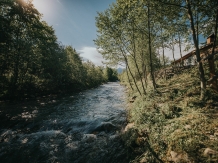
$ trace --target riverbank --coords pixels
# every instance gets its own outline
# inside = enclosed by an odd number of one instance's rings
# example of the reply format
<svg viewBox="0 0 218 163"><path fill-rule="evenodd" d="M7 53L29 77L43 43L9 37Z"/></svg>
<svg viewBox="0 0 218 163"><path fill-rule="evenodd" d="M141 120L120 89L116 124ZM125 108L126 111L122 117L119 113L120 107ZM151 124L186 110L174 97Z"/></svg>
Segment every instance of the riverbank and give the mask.
<svg viewBox="0 0 218 163"><path fill-rule="evenodd" d="M128 114L128 120L132 127L126 135L126 145L131 148L137 156L132 162L138 163L149 162L192 162L196 163L203 162L218 162L218 117L218 95L208 88L205 100L200 102L200 91L198 75L196 68L193 68L185 71L180 75L176 75L170 79L166 80L157 80L158 88L157 87L158 93L154 93L149 85L148 86L146 96L140 97L136 92L129 90L127 93L130 99ZM136 100L132 100L133 96L137 96Z"/></svg>
<svg viewBox="0 0 218 163"><path fill-rule="evenodd" d="M74 94L82 92L87 90L96 88L101 85L108 83L106 82L101 82L103 83L99 83L90 87L78 86L75 90L74 86L69 86L66 88L58 88L51 90L47 90L43 89L43 90L35 88L33 89L29 89L28 92L16 92L16 94L12 95L8 95L0 96L0 103L3 102L18 102L27 100L31 100L44 98L52 96L64 96L70 94Z"/></svg>

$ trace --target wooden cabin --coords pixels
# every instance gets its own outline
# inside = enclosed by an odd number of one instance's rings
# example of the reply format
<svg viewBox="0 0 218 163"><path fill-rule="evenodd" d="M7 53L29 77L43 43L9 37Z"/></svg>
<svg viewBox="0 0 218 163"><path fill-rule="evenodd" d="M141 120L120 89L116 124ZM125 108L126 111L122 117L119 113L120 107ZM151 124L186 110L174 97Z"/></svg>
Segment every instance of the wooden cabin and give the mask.
<svg viewBox="0 0 218 163"><path fill-rule="evenodd" d="M184 66L196 65L197 63L195 52L195 50L194 50L190 52L182 57L183 58L178 59L174 62L172 62L172 65L181 66L183 65ZM212 53L212 49L215 36L213 33L212 35L208 36L207 39L207 44L201 47L200 48L201 58L203 58L207 56ZM215 52L218 52L218 46L215 47Z"/></svg>

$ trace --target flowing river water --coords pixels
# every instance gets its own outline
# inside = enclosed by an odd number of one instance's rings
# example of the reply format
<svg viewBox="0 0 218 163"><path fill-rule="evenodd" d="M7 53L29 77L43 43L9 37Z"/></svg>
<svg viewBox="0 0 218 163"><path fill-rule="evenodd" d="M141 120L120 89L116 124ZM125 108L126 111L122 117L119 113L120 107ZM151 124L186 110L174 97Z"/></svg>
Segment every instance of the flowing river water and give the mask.
<svg viewBox="0 0 218 163"><path fill-rule="evenodd" d="M129 163L127 151L122 140L121 141L120 133L126 123L126 117L124 93L124 88L118 83L109 83L100 86L100 87L75 94L62 97L52 96L47 96L43 98L39 98L34 101L24 101L18 104L9 104L1 103L0 107L0 162L3 163L73 163Z"/></svg>

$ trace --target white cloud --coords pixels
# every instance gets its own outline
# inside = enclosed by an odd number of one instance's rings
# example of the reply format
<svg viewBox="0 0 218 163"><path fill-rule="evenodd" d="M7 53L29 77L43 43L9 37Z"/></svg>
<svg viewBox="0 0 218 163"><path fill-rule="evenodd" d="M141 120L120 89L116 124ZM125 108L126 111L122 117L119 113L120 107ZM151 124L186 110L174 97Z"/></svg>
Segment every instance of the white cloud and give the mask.
<svg viewBox="0 0 218 163"><path fill-rule="evenodd" d="M103 62L105 61L100 53L98 53L97 49L94 47L83 47L79 50L77 50L80 54L81 57L85 59L83 60L89 60L95 64L95 65L102 66L102 60ZM174 50L175 55L175 59L179 59L180 57L180 51L178 45L175 45L175 52ZM173 59L172 50L167 48L165 50L165 56L168 56L172 61ZM182 56L186 55L187 54L191 51L194 49L190 49L189 51L184 51L185 47L186 46L182 46ZM160 49L160 52L162 58L162 49Z"/></svg>
<svg viewBox="0 0 218 163"><path fill-rule="evenodd" d="M81 54L79 55L85 59L89 60L95 64L96 65L100 66L104 65L102 63L103 60L104 62L104 60L101 54L99 53L98 52L96 48L94 47L84 47L80 50L76 50Z"/></svg>

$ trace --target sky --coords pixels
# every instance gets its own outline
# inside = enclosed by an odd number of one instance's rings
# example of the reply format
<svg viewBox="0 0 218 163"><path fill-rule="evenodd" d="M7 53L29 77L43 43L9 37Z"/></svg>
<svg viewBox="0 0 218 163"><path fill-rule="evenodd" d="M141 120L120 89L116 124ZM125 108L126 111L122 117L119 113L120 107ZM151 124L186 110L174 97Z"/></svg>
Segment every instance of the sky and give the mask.
<svg viewBox="0 0 218 163"><path fill-rule="evenodd" d="M101 12L106 10L111 4L116 2L116 0L33 0L33 4L40 13L43 14L42 20L45 20L48 24L54 28L58 41L62 42L63 45L70 45L75 48L78 53L80 53L80 56L93 62L94 64L99 66L102 65L103 58L97 51L96 47L93 41L97 36L97 29L95 25L95 17L97 16L97 12ZM176 59L180 58L179 48L178 45L175 45L175 57ZM171 60L173 59L172 54L172 50L165 49L165 55L169 57ZM183 51L184 49L184 45L182 48L182 54L184 55L188 53Z"/></svg>
<svg viewBox="0 0 218 163"><path fill-rule="evenodd" d="M48 25L53 27L56 35L59 41L64 45L70 45L77 50L76 51L80 53L80 56L91 61L97 65L102 65L103 58L97 51L96 47L93 41L97 36L97 29L95 25L95 17L97 16L97 12L101 12L107 9L112 3L117 0L33 0L33 3L36 9L43 15L42 20L47 21Z"/></svg>

